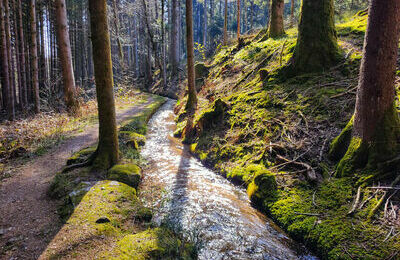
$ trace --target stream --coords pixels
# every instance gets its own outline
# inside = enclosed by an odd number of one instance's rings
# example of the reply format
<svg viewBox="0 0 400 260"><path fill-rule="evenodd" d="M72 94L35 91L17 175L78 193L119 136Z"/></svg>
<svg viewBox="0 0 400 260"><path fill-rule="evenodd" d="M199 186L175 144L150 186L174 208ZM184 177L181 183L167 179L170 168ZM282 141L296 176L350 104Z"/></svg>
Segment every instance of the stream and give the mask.
<svg viewBox="0 0 400 260"><path fill-rule="evenodd" d="M176 232L182 234L198 246L198 259L216 260L227 259L318 259L313 256L301 245L292 240L269 219L252 207L244 188L233 184L223 177L206 168L202 163L191 155L188 147L181 144L180 140L173 137L173 132L175 128L173 109L175 101L169 99L149 121L147 141L141 153L147 162L143 184L147 191L154 189L153 199L151 207L155 209L153 220L158 224L166 223Z"/></svg>

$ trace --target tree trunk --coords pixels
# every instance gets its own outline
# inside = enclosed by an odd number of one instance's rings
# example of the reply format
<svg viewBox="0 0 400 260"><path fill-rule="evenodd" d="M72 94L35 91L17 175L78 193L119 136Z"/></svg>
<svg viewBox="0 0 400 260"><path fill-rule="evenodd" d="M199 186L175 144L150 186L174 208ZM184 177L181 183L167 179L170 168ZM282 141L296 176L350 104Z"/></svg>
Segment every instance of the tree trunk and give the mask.
<svg viewBox="0 0 400 260"><path fill-rule="evenodd" d="M311 0L304 0L302 6L300 23L299 24L299 33L291 64L291 73L295 74L318 71L328 68L337 63L340 58L339 52L338 51L337 38L334 21L334 11L333 0L323 0L319 1Z"/></svg>
<svg viewBox="0 0 400 260"><path fill-rule="evenodd" d="M4 1L0 0L0 24L1 42L0 46L1 56L1 83L3 92L3 98L5 102L7 111L8 118L10 121L14 120L14 106L10 99L12 98L12 90L10 87L9 67L8 56L5 24L4 13Z"/></svg>
<svg viewBox="0 0 400 260"><path fill-rule="evenodd" d="M117 0L113 0L113 9L114 23L116 38L117 43L118 47L118 52L120 63L121 68L124 69L125 64L124 63L124 58L123 47L121 41L119 29L119 25L118 10Z"/></svg>
<svg viewBox="0 0 400 260"><path fill-rule="evenodd" d="M34 102L34 112L39 114L40 110L39 85L38 64L37 39L37 35L36 16L36 0L31 0L30 3L30 16L31 42L30 44L31 48L30 55L31 59L32 79L33 98Z"/></svg>
<svg viewBox="0 0 400 260"><path fill-rule="evenodd" d="M224 28L223 41L223 45L227 46L228 36L227 32L228 20L228 11L227 13L228 2L229 1L225 0L224 11Z"/></svg>
<svg viewBox="0 0 400 260"><path fill-rule="evenodd" d="M270 18L269 23L268 36L273 38L278 37L279 37L285 34L284 29L284 22L283 18L284 14L284 0L272 0L270 8Z"/></svg>
<svg viewBox="0 0 400 260"><path fill-rule="evenodd" d="M195 86L195 81L194 58L194 49L193 26L193 9L192 0L186 0L186 21L187 55L187 59L188 81L188 98L186 106L186 111L194 112L196 108L197 104L197 98Z"/></svg>
<svg viewBox="0 0 400 260"><path fill-rule="evenodd" d="M15 107L16 97L14 71L14 61L13 57L11 41L10 26L10 21L9 2L8 0L4 0L4 6L5 16L4 20L5 24L5 33L6 33L5 37L7 49L7 57L9 74L9 90L8 111L9 118L10 120L14 120L15 116Z"/></svg>
<svg viewBox="0 0 400 260"><path fill-rule="evenodd" d="M241 11L241 5L240 7L241 1L239 0L237 0L237 40L239 41L240 36L241 32L241 23L240 25L241 19L240 20Z"/></svg>
<svg viewBox="0 0 400 260"><path fill-rule="evenodd" d="M207 47L207 34L208 28L207 30L208 17L207 4L207 0L204 0L204 8L203 31L203 45L206 51Z"/></svg>
<svg viewBox="0 0 400 260"><path fill-rule="evenodd" d="M21 81L20 90L21 99L22 103L21 106L24 107L28 104L27 98L26 83L25 56L24 39L23 22L22 9L21 0L17 0L16 13L17 11L17 25L18 31L16 32L18 35L19 43L18 41L19 54L20 74L20 83Z"/></svg>
<svg viewBox="0 0 400 260"><path fill-rule="evenodd" d="M338 147L345 145L349 148L337 167L337 176L347 176L354 173L355 169L367 167L374 170L379 164L398 156L400 149L400 124L399 115L395 105L395 75L398 53L398 45L400 34L400 0L387 0L384 5L378 0L372 0L369 10L369 20L364 43L363 58L361 64L359 84L354 117L340 136L335 139L331 147L331 154L339 151ZM396 167L390 167L389 171L394 171Z"/></svg>
<svg viewBox="0 0 400 260"><path fill-rule="evenodd" d="M180 28L179 19L180 12L179 7L178 0L172 0L172 18L171 16L172 22L171 44L170 48L171 68L171 80L175 80L179 77L178 73L179 73L178 69L179 63L179 26Z"/></svg>
<svg viewBox="0 0 400 260"><path fill-rule="evenodd" d="M69 34L68 27L68 23L66 7L65 0L56 0L56 8L57 30L57 37L59 49L59 55L61 64L63 80L63 84L65 103L67 107L67 111L71 114L74 115L78 114L79 110L79 105L76 99L76 91L74 75L73 70L72 57Z"/></svg>
<svg viewBox="0 0 400 260"><path fill-rule="evenodd" d="M167 84L166 65L166 59L165 36L164 19L165 13L164 15L165 9L164 11L165 5L165 4L164 0L161 0L161 29L162 39L161 43L162 47L162 77L164 90L166 88Z"/></svg>
<svg viewBox="0 0 400 260"><path fill-rule="evenodd" d="M294 23L294 12L295 4L295 0L291 0L291 14L290 23L290 27L293 27Z"/></svg>
<svg viewBox="0 0 400 260"><path fill-rule="evenodd" d="M89 7L91 27L91 37L93 48L94 70L95 74L96 90L98 103L99 125L99 142L94 163L95 168L106 170L118 163L119 155L116 119L115 104L113 90L113 77L111 55L111 48L107 18L107 0L89 0Z"/></svg>

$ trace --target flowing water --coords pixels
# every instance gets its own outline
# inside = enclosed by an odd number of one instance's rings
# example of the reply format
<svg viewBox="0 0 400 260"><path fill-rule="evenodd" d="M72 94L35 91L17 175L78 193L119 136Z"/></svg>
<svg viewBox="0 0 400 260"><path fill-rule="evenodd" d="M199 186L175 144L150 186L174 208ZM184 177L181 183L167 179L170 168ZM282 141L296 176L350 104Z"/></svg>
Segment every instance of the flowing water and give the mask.
<svg viewBox="0 0 400 260"><path fill-rule="evenodd" d="M150 119L146 145L142 151L143 157L148 161L143 184L148 191L152 187L158 187L161 192L154 196L153 201L156 211L153 219L158 223L167 223L176 231L183 234L199 246L198 259L317 259L307 253L305 249L291 240L267 218L251 206L245 191L242 187L235 186L223 177L206 168L195 158L191 156L187 146L183 146L172 134L175 126L173 111L174 101L170 100Z"/></svg>

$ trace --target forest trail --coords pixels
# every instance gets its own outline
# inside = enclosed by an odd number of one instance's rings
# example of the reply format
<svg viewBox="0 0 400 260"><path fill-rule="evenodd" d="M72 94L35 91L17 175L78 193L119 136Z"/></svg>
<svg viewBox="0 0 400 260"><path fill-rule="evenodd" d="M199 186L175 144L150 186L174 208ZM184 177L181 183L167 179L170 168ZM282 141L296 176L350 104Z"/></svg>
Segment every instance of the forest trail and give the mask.
<svg viewBox="0 0 400 260"><path fill-rule="evenodd" d="M44 155L33 160L20 167L13 176L3 181L0 187L0 259L37 259L50 241L56 235L62 224L57 213L57 207L60 202L49 198L46 193L54 174L59 171L64 166L67 159L75 152L96 142L98 137L98 123L75 135L59 146L49 151ZM147 102L137 104L130 108L117 111L117 121L120 123L138 113L145 107L153 101L150 96Z"/></svg>

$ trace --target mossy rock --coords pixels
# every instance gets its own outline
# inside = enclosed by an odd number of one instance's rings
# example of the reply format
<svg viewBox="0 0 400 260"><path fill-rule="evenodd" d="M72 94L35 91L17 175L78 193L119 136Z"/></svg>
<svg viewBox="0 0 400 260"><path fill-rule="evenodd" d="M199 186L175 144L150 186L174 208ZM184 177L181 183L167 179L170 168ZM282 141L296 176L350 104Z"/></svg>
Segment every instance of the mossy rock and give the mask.
<svg viewBox="0 0 400 260"><path fill-rule="evenodd" d="M109 258L118 259L143 260L148 259L195 259L195 256L193 247L186 245L180 240L169 230L161 227L161 228L150 229L140 233L126 236L117 243L117 247L110 253Z"/></svg>
<svg viewBox="0 0 400 260"><path fill-rule="evenodd" d="M122 165L116 165L109 170L107 174L107 179L109 180L113 180L121 182L126 184L134 188L137 188L139 184L141 177L141 170L137 165L133 164L126 164Z"/></svg>
<svg viewBox="0 0 400 260"><path fill-rule="evenodd" d="M275 200L277 196L277 183L274 174L267 171L262 172L258 172L253 181L249 185L247 191L249 197L252 202L257 205L261 206L266 203Z"/></svg>
<svg viewBox="0 0 400 260"><path fill-rule="evenodd" d="M100 181L95 184L83 197L69 218L66 223L52 240L43 254L43 259L82 259L92 255L95 259L103 253L109 252L115 243L115 241L123 237L130 228L132 217L134 216L138 202L135 189L125 184L114 181ZM99 219L108 219L109 222L99 224Z"/></svg>
<svg viewBox="0 0 400 260"><path fill-rule="evenodd" d="M98 146L89 146L91 147L87 147L73 154L67 161L67 165L71 165L81 163L85 161L88 157L96 151L97 147Z"/></svg>
<svg viewBox="0 0 400 260"><path fill-rule="evenodd" d="M219 98L215 100L211 108L211 109L205 111L201 114L199 116L195 124L198 131L199 129L201 133L203 131L202 130L211 128L213 125L221 122L225 114L229 107L229 105L221 99Z"/></svg>
<svg viewBox="0 0 400 260"><path fill-rule="evenodd" d="M209 74L209 70L210 68L203 63L201 62L195 64L195 78L198 79L202 79L207 78Z"/></svg>
<svg viewBox="0 0 400 260"><path fill-rule="evenodd" d="M119 133L119 137L122 142L126 145L137 150L139 150L140 147L145 145L146 139L146 138L144 135L136 133L132 131L120 131Z"/></svg>

